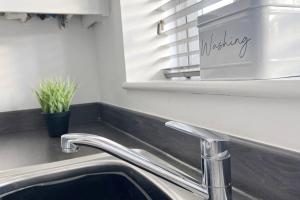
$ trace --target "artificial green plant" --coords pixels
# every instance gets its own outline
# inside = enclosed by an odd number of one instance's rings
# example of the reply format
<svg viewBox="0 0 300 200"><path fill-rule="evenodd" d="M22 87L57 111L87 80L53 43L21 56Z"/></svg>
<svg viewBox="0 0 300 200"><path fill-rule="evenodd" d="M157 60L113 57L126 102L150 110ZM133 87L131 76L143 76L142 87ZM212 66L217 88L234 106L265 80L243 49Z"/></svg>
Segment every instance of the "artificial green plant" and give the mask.
<svg viewBox="0 0 300 200"><path fill-rule="evenodd" d="M37 96L42 109L43 113L55 113L66 112L70 110L70 108L71 102L73 98L77 88L77 84L73 81L72 82L69 78L65 80L61 78L52 78L46 80L41 83L40 83L39 87L35 92Z"/></svg>

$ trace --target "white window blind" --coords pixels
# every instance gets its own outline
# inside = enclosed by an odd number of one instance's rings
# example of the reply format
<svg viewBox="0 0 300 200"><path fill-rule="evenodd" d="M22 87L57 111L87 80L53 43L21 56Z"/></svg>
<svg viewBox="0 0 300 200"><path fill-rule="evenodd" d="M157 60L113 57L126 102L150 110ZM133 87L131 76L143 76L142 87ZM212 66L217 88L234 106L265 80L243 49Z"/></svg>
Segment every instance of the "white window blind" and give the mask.
<svg viewBox="0 0 300 200"><path fill-rule="evenodd" d="M168 49L168 56L162 58L168 61L168 65L164 70L165 77L170 79L187 78L200 78L200 50L198 36L197 21L197 17L234 2L236 0L170 0L159 8L159 10L163 11L163 19L158 24L158 34L163 35L166 39L166 43L161 46Z"/></svg>

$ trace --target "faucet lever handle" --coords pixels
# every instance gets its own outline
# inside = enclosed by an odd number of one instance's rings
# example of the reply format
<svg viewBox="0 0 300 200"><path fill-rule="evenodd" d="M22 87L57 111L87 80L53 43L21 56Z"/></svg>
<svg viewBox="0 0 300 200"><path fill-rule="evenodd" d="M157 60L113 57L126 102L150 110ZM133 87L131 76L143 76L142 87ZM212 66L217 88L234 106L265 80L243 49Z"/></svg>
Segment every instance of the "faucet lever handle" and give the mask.
<svg viewBox="0 0 300 200"><path fill-rule="evenodd" d="M201 141L202 154L204 157L208 157L223 156L228 153L228 146L229 138L224 135L220 133L210 130L193 126L189 125L179 122L174 121L170 121L165 123L165 126L190 135L200 138L202 142Z"/></svg>

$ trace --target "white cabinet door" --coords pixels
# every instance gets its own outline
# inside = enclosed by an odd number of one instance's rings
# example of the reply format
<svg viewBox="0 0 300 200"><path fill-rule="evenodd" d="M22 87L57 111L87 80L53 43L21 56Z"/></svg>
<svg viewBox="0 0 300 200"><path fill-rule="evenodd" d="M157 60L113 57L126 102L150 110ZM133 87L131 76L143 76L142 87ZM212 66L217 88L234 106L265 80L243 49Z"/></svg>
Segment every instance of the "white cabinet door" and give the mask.
<svg viewBox="0 0 300 200"><path fill-rule="evenodd" d="M109 13L109 0L0 0L0 12L11 12L34 13L40 13L63 14L68 14L89 15L100 15L107 16Z"/></svg>

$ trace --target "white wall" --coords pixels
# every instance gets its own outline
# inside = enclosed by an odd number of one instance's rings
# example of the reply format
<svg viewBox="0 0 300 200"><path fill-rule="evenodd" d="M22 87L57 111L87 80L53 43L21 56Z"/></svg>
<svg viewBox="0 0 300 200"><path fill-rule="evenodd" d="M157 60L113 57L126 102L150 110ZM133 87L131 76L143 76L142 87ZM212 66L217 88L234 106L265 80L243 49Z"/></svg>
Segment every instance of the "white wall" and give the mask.
<svg viewBox="0 0 300 200"><path fill-rule="evenodd" d="M42 22L34 19L25 24L15 21L4 20L1 17L0 22L0 107L0 111L5 111L35 108L39 106L32 90L37 87L38 83L44 78L59 75L64 77L69 76L77 81L79 85L78 92L74 99L74 103L79 103L94 102L99 100L99 75L95 50L93 30L88 30L82 27L81 22L79 18L73 19L68 28L64 30L59 30L56 19Z"/></svg>
<svg viewBox="0 0 300 200"><path fill-rule="evenodd" d="M110 2L112 3L112 12L110 17L101 26L97 26L99 62L100 68L100 80L101 101L126 108L167 118L181 121L199 126L216 130L233 135L273 145L300 152L300 122L299 124L300 103L300 99L282 99L241 97L218 95L204 95L183 93L128 90L122 89L122 85L126 80L125 60L123 50L122 27L119 0L115 0ZM125 45L125 51L131 47L127 44L133 41L124 41ZM131 68L130 63L126 59L126 68ZM127 18L129 14L122 10L124 16ZM135 52L137 53L143 50L136 47ZM123 34L130 34L126 27ZM131 37L124 35L125 40ZM125 0L120 0L125 3L130 1ZM141 60L137 61L142 65L142 56ZM134 48L128 51L133 52ZM136 59L140 58L136 55ZM141 13L141 10L136 11Z"/></svg>

